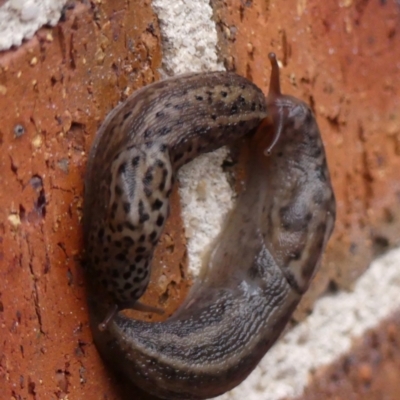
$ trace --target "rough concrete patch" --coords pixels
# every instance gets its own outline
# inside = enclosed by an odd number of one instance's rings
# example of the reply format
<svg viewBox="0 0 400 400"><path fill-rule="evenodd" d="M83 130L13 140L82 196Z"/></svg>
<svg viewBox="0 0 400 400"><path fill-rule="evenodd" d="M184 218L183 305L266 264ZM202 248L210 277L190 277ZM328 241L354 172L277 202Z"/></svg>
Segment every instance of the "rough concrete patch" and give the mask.
<svg viewBox="0 0 400 400"><path fill-rule="evenodd" d="M166 73L173 75L189 72L197 72L215 70L224 70L222 64L217 62L217 34L215 25L212 20L212 10L208 0L187 1L181 0L176 0L172 2L169 0L153 0L153 7L159 19L163 42L163 67Z"/></svg>
<svg viewBox="0 0 400 400"><path fill-rule="evenodd" d="M0 50L4 50L8 49L12 46L19 46L24 39L30 39L41 26L48 24L53 26L56 25L60 17L62 9L67 0L10 0L0 7Z"/></svg>
<svg viewBox="0 0 400 400"><path fill-rule="evenodd" d="M327 365L350 350L354 338L363 335L367 329L377 326L383 318L400 309L400 249L395 249L372 263L369 269L357 282L352 293L340 292L336 294L327 296L316 302L312 314L305 320L285 335L267 354L250 376L239 386L229 393L219 397L218 400L237 400L245 398L249 400L278 400L282 398L300 395L308 381L309 374L323 365Z"/></svg>
<svg viewBox="0 0 400 400"><path fill-rule="evenodd" d="M181 169L179 176L183 218L188 244L189 269L195 277L200 270L202 256L220 230L224 217L233 204L234 193L230 187L221 166L227 154L227 150L223 148L211 154L204 155ZM160 22L163 44L163 69L167 74L172 75L190 72L197 72L215 70L224 70L222 64L217 62L217 34L215 25L212 20L212 10L208 1L186 1L154 0L153 6Z"/></svg>

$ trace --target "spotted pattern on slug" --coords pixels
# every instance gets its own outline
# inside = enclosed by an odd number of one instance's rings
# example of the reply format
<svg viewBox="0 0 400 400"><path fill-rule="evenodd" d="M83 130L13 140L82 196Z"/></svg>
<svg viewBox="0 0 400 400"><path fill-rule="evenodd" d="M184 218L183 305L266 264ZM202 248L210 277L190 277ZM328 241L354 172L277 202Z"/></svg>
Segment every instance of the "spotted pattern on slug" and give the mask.
<svg viewBox="0 0 400 400"><path fill-rule="evenodd" d="M229 73L198 74L175 78L146 87L111 112L100 129L91 151L86 179L84 224L89 266L87 273L91 327L96 345L102 356L112 367L146 391L164 399L200 400L217 396L235 387L246 378L281 334L317 269L335 221L335 201L318 126L310 108L302 101L280 93L278 64L274 54L270 54L272 68L269 95L265 98L259 89L245 79ZM206 272L193 286L183 305L165 322L151 323L132 319L121 313L105 318L114 302L120 308L137 305L136 301L147 286L148 274L139 273L139 268L150 268L152 253L168 212L168 197L174 174L179 167L199 154L230 142L245 135L251 136L247 183L211 251ZM92 284L98 275L104 282L109 298ZM106 253L112 255L112 264L97 258L107 249ZM128 237L129 244L122 245L123 237ZM109 237L109 241L99 240L102 235ZM130 265L135 265L134 273L130 271Z"/></svg>
<svg viewBox="0 0 400 400"><path fill-rule="evenodd" d="M90 262L94 265L98 273L98 277L103 285L115 298L118 303L126 307L133 304L142 295L148 284L150 275L149 271L150 267L149 263L155 246L160 236L169 212L169 199L172 183L172 171L168 154L158 143L141 146L133 146L117 154L111 164L111 179L109 193L109 206L105 223L94 225L94 236L102 254L100 258L97 253L91 254Z"/></svg>
<svg viewBox="0 0 400 400"><path fill-rule="evenodd" d="M85 200L84 223L88 268L91 272L91 279L99 280L120 309L133 306L143 294L149 282L152 255L169 213L169 197L175 173L179 167L202 153L210 151L237 139L254 130L266 115L265 99L261 91L245 79L234 74L216 72L201 75L207 83L201 82L198 74L192 74L155 83L139 90L109 114L98 133L90 153L85 184Z"/></svg>

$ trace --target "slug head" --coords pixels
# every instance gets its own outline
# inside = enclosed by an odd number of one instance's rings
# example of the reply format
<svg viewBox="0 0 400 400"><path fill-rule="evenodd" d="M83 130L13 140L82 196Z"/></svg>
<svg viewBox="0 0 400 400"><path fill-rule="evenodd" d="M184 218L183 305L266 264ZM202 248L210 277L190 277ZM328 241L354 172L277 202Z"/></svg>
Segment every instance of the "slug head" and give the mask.
<svg viewBox="0 0 400 400"><path fill-rule="evenodd" d="M268 115L261 123L257 131L255 141L257 147L262 147L264 156L269 156L274 148L286 131L290 124L290 131L300 135L309 129L314 119L312 112L306 103L292 96L282 94L280 84L280 74L278 62L275 53L271 52L268 56L271 63L271 70L269 91L266 100ZM272 131L272 141L271 138L271 129Z"/></svg>

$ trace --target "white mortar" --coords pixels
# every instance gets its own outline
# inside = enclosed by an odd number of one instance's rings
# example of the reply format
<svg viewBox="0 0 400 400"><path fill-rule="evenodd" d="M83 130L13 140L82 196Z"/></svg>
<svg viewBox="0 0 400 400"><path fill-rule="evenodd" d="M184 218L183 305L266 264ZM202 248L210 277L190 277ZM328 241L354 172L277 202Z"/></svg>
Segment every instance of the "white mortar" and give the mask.
<svg viewBox="0 0 400 400"><path fill-rule="evenodd" d="M10 0L0 7L0 50L6 50L13 46L19 46L24 39L30 39L41 26L48 24L53 26L56 25L60 17L62 8L67 0Z"/></svg>
<svg viewBox="0 0 400 400"><path fill-rule="evenodd" d="M197 72L215 70L224 70L223 66L217 60L217 33L215 25L212 21L212 10L208 0L153 0L152 5L158 17L162 34L163 46L163 67L167 73L174 75L190 72Z"/></svg>

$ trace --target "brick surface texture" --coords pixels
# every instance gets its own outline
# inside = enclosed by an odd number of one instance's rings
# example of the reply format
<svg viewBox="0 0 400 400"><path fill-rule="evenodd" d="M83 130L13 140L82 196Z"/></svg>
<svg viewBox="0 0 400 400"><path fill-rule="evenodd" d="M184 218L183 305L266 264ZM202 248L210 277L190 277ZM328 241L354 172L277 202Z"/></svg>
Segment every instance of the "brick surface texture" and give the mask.
<svg viewBox="0 0 400 400"><path fill-rule="evenodd" d="M159 26L149 0L74 1L61 22L54 28L43 28L20 48L0 53L0 379L0 399L93 399L150 398L119 383L103 365L92 342L88 322L84 281L80 263L82 251L82 190L87 153L97 129L108 112L118 103L137 89L158 79L162 56ZM295 317L302 319L317 298L326 291L349 288L376 255L398 244L400 239L400 115L399 111L400 81L400 7L397 1L360 0L324 1L312 0L262 1L211 0L218 29L221 56L227 68L249 78L267 92L269 71L268 52L275 51L282 62L282 91L306 100L313 107L322 132L338 204L338 220L321 270ZM151 284L143 302L164 307L168 316L184 298L190 285L186 270L185 240L180 215L179 198L175 189L171 217L157 252ZM379 399L361 395L364 384L348 387L360 395L353 397L333 396L323 398ZM355 373L358 380L371 382L371 372L361 365ZM393 376L392 369L399 366L399 349L391 353L395 361L388 368L388 382ZM398 317L384 327L398 335ZM390 383L385 389L390 399Z"/></svg>

